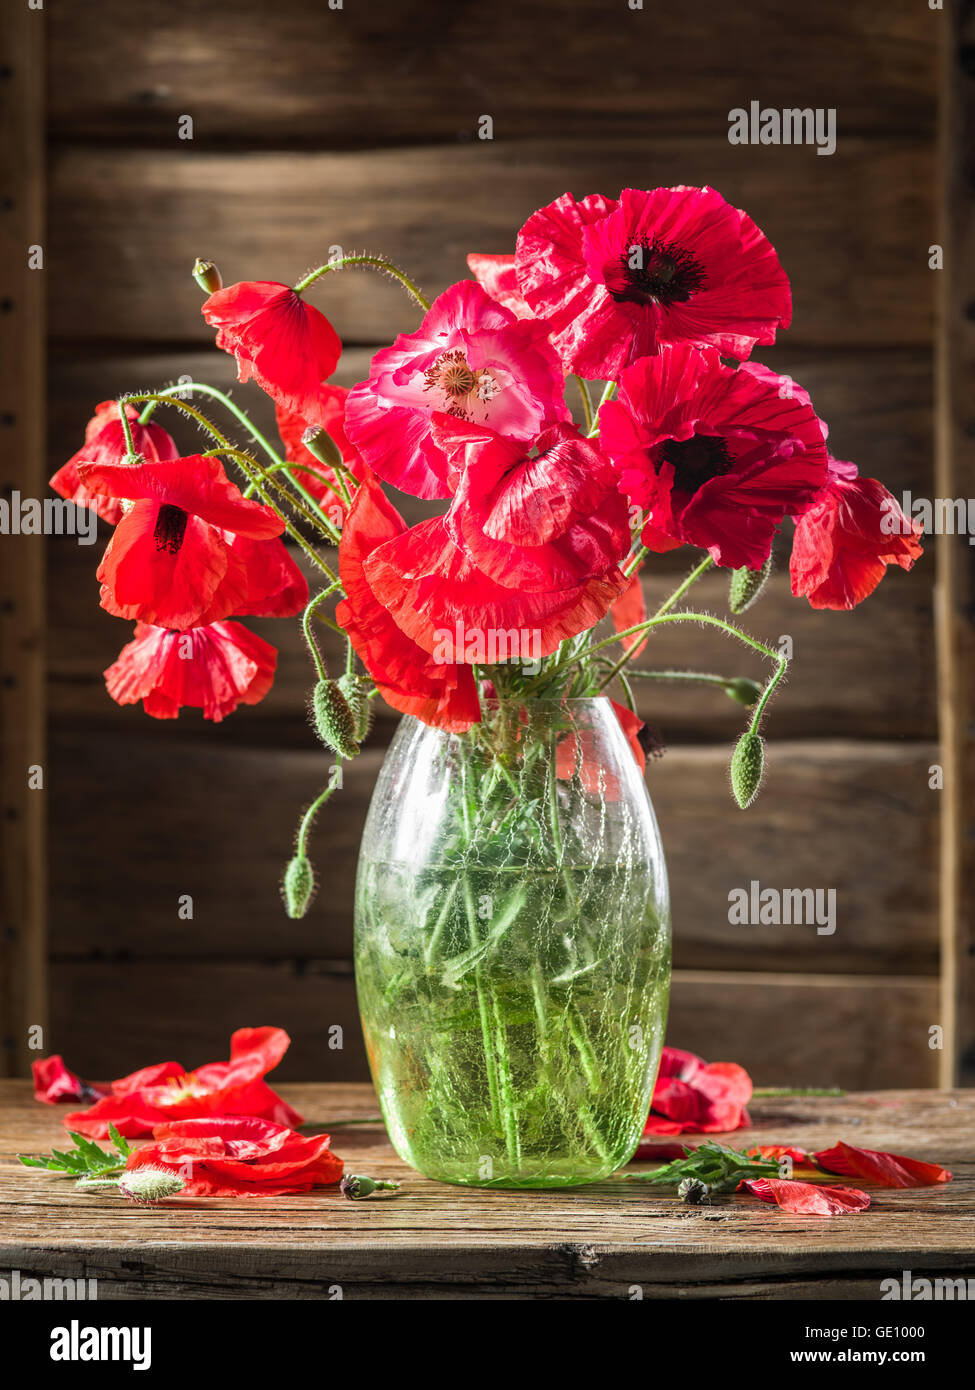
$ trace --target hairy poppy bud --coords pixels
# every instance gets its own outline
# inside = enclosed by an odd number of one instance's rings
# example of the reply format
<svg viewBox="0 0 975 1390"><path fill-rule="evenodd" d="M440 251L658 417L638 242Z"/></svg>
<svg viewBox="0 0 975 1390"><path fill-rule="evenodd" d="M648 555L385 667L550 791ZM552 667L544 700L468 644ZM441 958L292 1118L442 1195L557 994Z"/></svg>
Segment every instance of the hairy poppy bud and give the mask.
<svg viewBox="0 0 975 1390"><path fill-rule="evenodd" d="M314 872L310 861L302 854L296 854L289 862L284 872L282 883L282 888L287 914L291 919L301 919L305 914L313 896L315 888Z"/></svg>
<svg viewBox="0 0 975 1390"><path fill-rule="evenodd" d="M147 1166L125 1172L118 1180L118 1189L121 1194L140 1204L147 1205L174 1195L183 1189L185 1182L181 1176L161 1167Z"/></svg>
<svg viewBox="0 0 975 1390"><path fill-rule="evenodd" d="M334 469L342 465L343 461L341 450L329 433L323 427L315 425L306 429L302 436L302 444L316 459L328 467Z"/></svg>
<svg viewBox="0 0 975 1390"><path fill-rule="evenodd" d="M749 708L755 705L761 693L761 688L758 683L749 678L739 677L730 680L725 684L724 688L729 697L744 707Z"/></svg>
<svg viewBox="0 0 975 1390"><path fill-rule="evenodd" d="M760 570L753 570L745 567L734 570L731 578L729 590L729 608L732 613L741 614L753 604L763 590L771 571L771 553Z"/></svg>
<svg viewBox="0 0 975 1390"><path fill-rule="evenodd" d="M364 1175L347 1175L341 1179L340 1188L342 1195L351 1200L357 1200L369 1197L378 1190L397 1190L400 1185L396 1182L381 1180L376 1180Z"/></svg>
<svg viewBox="0 0 975 1390"><path fill-rule="evenodd" d="M198 258L193 266L192 275L201 290L210 295L222 289L222 278L218 269L214 262Z"/></svg>
<svg viewBox="0 0 975 1390"><path fill-rule="evenodd" d="M372 719L372 710L364 683L358 675L346 673L338 681L338 685L348 704L353 716L354 726L354 737L357 743L361 743L369 733Z"/></svg>
<svg viewBox="0 0 975 1390"><path fill-rule="evenodd" d="M319 680L315 688L312 699L313 714L316 730L323 744L343 758L352 758L360 752L356 738L356 720L352 709L338 682L330 679Z"/></svg>
<svg viewBox="0 0 975 1390"><path fill-rule="evenodd" d="M733 794L737 803L741 809L746 809L757 794L764 770L764 746L761 736L749 729L740 738L734 751L730 770Z"/></svg>

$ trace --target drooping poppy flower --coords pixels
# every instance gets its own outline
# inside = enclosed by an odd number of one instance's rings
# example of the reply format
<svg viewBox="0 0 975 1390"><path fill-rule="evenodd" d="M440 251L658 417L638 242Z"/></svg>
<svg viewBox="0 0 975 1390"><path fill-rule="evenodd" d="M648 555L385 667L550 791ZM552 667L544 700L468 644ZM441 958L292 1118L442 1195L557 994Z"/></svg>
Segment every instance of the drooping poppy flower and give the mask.
<svg viewBox="0 0 975 1390"><path fill-rule="evenodd" d="M854 1214L870 1206L870 1198L865 1192L836 1185L823 1186L791 1179L756 1178L743 1180L739 1186L765 1202L777 1205L784 1210L797 1215L832 1216Z"/></svg>
<svg viewBox="0 0 975 1390"><path fill-rule="evenodd" d="M153 1127L153 1141L132 1152L127 1161L127 1171L156 1167L181 1175L186 1182L179 1196L264 1197L310 1191L313 1187L337 1184L343 1175L343 1161L330 1151L330 1135L322 1134L305 1138L287 1126L264 1119L238 1115L166 1121Z"/></svg>
<svg viewBox="0 0 975 1390"><path fill-rule="evenodd" d="M876 1151L858 1147L840 1141L831 1148L815 1152L813 1156L817 1164L827 1172L872 1181L889 1188L913 1188L952 1181L952 1172L939 1165L884 1151Z"/></svg>
<svg viewBox="0 0 975 1390"><path fill-rule="evenodd" d="M444 415L433 416L433 435L458 477L457 490L446 521L451 537L480 571L498 584L532 593L551 591L595 578L609 577L622 588L624 582L618 566L629 551L630 537L626 505L617 489L615 471L593 443L567 423L550 427L529 445L505 438L490 429Z"/></svg>
<svg viewBox="0 0 975 1390"><path fill-rule="evenodd" d="M265 697L273 682L277 659L276 649L238 622L222 622L180 631L137 623L133 640L123 648L115 662L104 672L108 693L120 706L142 701L145 713L157 719L177 718L181 707L201 708L205 718L218 723L241 704L255 704Z"/></svg>
<svg viewBox="0 0 975 1390"><path fill-rule="evenodd" d="M365 576L378 601L389 610L399 627L424 649L442 661L462 659L469 662L534 661L555 651L562 641L594 626L606 614L625 583L619 571L539 593L500 585L486 575L452 539L446 518L438 517L419 524L375 549L365 561Z"/></svg>
<svg viewBox="0 0 975 1390"><path fill-rule="evenodd" d="M292 1127L303 1123L302 1117L268 1086L263 1077L277 1066L291 1042L284 1030L271 1027L238 1029L231 1037L230 1061L208 1063L189 1072L178 1062L156 1063L111 1083L111 1092L87 1110L66 1115L64 1122L67 1128L91 1138L107 1138L110 1121L126 1139L149 1134L156 1125L176 1119L223 1116L249 1116Z"/></svg>
<svg viewBox="0 0 975 1390"><path fill-rule="evenodd" d="M811 507L798 519L793 540L790 570L793 595L805 595L813 609L850 610L875 590L890 563L909 571L922 552L920 523L908 519L891 493L878 480L859 477L855 464L830 458L828 482Z"/></svg>
<svg viewBox="0 0 975 1390"><path fill-rule="evenodd" d="M564 375L543 327L532 320L518 320L513 313L496 302L474 281L461 281L436 298L417 333L398 336L393 345L373 356L369 379L353 388L346 403L346 434L372 470L401 490L426 499L451 496L456 483L444 454L432 435L431 416L440 411L490 428L515 440L530 441L552 424L571 419L564 400Z"/></svg>
<svg viewBox="0 0 975 1390"><path fill-rule="evenodd" d="M752 1082L747 1072L735 1063L707 1063L693 1053L665 1046L662 1051L651 1107L643 1134L713 1133L730 1131L749 1126L750 1120L745 1108L752 1093Z"/></svg>
<svg viewBox="0 0 975 1390"><path fill-rule="evenodd" d="M253 378L277 404L300 416L309 417L322 382L332 374L341 354L341 341L329 320L292 288L278 282L238 282L211 295L201 308L206 322L217 329L216 345L235 356L241 383Z"/></svg>
<svg viewBox="0 0 975 1390"><path fill-rule="evenodd" d="M501 255L481 253L469 253L466 258L468 266L477 281L493 300L503 305L519 318L535 317L521 293L518 281L514 255Z"/></svg>
<svg viewBox="0 0 975 1390"><path fill-rule="evenodd" d="M394 709L413 715L424 722L459 734L481 719L480 707L473 673L468 665L436 661L433 656L408 637L376 596L364 568L369 556L378 548L406 532L407 526L375 480L367 477L356 495L339 544L339 570L346 597L336 607L336 618L372 676L383 698Z"/></svg>
<svg viewBox="0 0 975 1390"><path fill-rule="evenodd" d="M608 402L600 412L600 443L619 471L623 491L649 514L641 537L648 548L660 553L685 543L708 550L718 566L761 568L768 556L776 530L785 515L796 515L811 505L828 478L825 428L814 412L807 393L790 380L749 362L735 369L724 366L716 350L677 345L636 363L622 374L618 400Z"/></svg>
<svg viewBox="0 0 975 1390"><path fill-rule="evenodd" d="M220 620L235 612L252 611L258 597L240 552L234 550L233 537L264 541L279 536L285 524L270 508L244 498L216 458L195 455L168 462L133 465L85 464L80 467L81 482L99 494L132 500L109 543L96 575L102 584L102 607L115 615L170 628L182 629Z"/></svg>
<svg viewBox="0 0 975 1390"><path fill-rule="evenodd" d="M645 191L624 189L618 202L595 194L578 201L568 192L530 217L517 239L516 266L520 290L533 314L544 319L566 369L591 379L616 379L627 365L671 342L713 346L725 354L747 359L756 343L773 344L777 329L791 322L791 297L788 280L769 241L746 213L732 207L714 189L682 186Z"/></svg>
<svg viewBox="0 0 975 1390"><path fill-rule="evenodd" d="M44 1059L35 1060L32 1064L32 1073L34 1085L34 1100L52 1105L64 1101L93 1101L106 1094L106 1090L82 1079L67 1069L60 1053Z"/></svg>
<svg viewBox="0 0 975 1390"><path fill-rule="evenodd" d="M308 582L281 539L257 540L226 530L223 535L230 550L230 564L243 571L245 582L244 590L234 609L235 615L258 617L291 617L303 612L309 598Z"/></svg>
<svg viewBox="0 0 975 1390"><path fill-rule="evenodd" d="M344 463L357 478L364 478L367 467L345 433L345 412L348 389L323 382L310 417L300 416L277 405L275 412L277 428L283 444L286 460L301 467L298 476L303 485L322 505L330 519L341 529L347 508L339 490L334 487L335 473L312 454L301 441L306 429L316 425L325 429L338 447Z"/></svg>
<svg viewBox="0 0 975 1390"><path fill-rule="evenodd" d="M120 464L127 453L127 444L119 413L118 401L110 400L99 404L85 430L85 444L50 478L50 486L63 497L80 505L92 507L102 519L115 526L123 516L120 498L103 496L92 492L80 479L78 469L81 464ZM157 462L178 458L178 450L175 442L163 427L153 422L143 425L138 424L138 410L127 404L126 410L137 454L148 461Z"/></svg>

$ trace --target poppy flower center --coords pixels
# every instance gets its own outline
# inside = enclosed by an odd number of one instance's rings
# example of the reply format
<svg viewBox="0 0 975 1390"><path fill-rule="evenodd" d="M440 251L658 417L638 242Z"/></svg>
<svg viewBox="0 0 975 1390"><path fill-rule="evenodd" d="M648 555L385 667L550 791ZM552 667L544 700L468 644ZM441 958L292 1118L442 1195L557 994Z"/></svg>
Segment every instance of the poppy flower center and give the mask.
<svg viewBox="0 0 975 1390"><path fill-rule="evenodd" d="M500 389L498 382L487 370L476 370L471 367L461 349L454 349L441 354L433 365L424 372L424 391L437 391L441 394L446 413L466 419L471 419L470 406L475 402L487 403L491 401Z"/></svg>
<svg viewBox="0 0 975 1390"><path fill-rule="evenodd" d="M178 553L182 545L188 520L188 513L181 508L172 504L162 504L159 509L153 535L157 551L165 550L174 555Z"/></svg>
<svg viewBox="0 0 975 1390"><path fill-rule="evenodd" d="M731 472L735 464L725 439L719 436L695 435L686 440L668 440L662 447L660 460L670 464L674 470L674 489L692 494L705 483L713 478Z"/></svg>
<svg viewBox="0 0 975 1390"><path fill-rule="evenodd" d="M673 242L665 242L653 235L625 248L619 259L619 267L606 277L607 287L614 301L642 304L656 303L666 307L675 302L686 302L694 292L703 288L706 282L703 266L692 254Z"/></svg>

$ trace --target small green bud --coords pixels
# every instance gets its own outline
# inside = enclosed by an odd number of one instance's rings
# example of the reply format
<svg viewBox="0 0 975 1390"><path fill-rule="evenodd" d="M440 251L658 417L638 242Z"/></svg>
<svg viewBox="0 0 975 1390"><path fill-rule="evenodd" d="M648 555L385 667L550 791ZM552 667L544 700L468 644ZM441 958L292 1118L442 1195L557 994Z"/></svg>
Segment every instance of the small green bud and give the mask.
<svg viewBox="0 0 975 1390"><path fill-rule="evenodd" d="M158 1166L147 1166L128 1171L118 1178L118 1189L121 1194L142 1205L148 1205L174 1195L184 1189L185 1181L180 1175Z"/></svg>
<svg viewBox="0 0 975 1390"><path fill-rule="evenodd" d="M303 854L296 854L289 862L284 872L282 883L282 888L287 914L292 919L300 919L305 915L315 890L315 878L311 863Z"/></svg>
<svg viewBox="0 0 975 1390"><path fill-rule="evenodd" d="M735 748L730 768L732 788L735 799L741 809L746 809L754 799L758 791L764 768L764 747L762 738L756 733L749 730L742 734Z"/></svg>
<svg viewBox="0 0 975 1390"><path fill-rule="evenodd" d="M361 743L368 735L372 720L372 706L368 698L365 684L357 674L345 673L338 681L338 685L352 712L354 724L354 737L357 743Z"/></svg>
<svg viewBox="0 0 975 1390"><path fill-rule="evenodd" d="M750 678L739 677L729 680L724 687L725 691L732 700L747 708L754 706L762 692L759 684Z"/></svg>
<svg viewBox="0 0 975 1390"><path fill-rule="evenodd" d="M391 1181L379 1180L363 1175L346 1175L341 1179L340 1188L342 1195L351 1200L358 1200L370 1197L377 1191L384 1190L396 1191L399 1187L399 1183Z"/></svg>
<svg viewBox="0 0 975 1390"><path fill-rule="evenodd" d="M333 470L343 464L341 450L329 433L323 427L314 425L308 427L302 435L302 444L319 461Z"/></svg>
<svg viewBox="0 0 975 1390"><path fill-rule="evenodd" d="M192 275L201 290L210 295L222 289L222 278L218 269L214 262L198 258L193 266Z"/></svg>
<svg viewBox="0 0 975 1390"><path fill-rule="evenodd" d="M688 1177L682 1180L678 1186L677 1193L681 1201L687 1204L694 1205L700 1204L709 1194L708 1185L700 1179Z"/></svg>
<svg viewBox="0 0 975 1390"><path fill-rule="evenodd" d="M731 578L729 590L729 608L732 613L741 614L753 604L763 590L771 571L771 553L760 570L753 570L745 567L734 570Z"/></svg>
<svg viewBox="0 0 975 1390"><path fill-rule="evenodd" d="M325 746L345 758L355 757L360 752L356 737L356 718L338 682L330 679L319 680L313 693L312 704L315 726L319 737Z"/></svg>

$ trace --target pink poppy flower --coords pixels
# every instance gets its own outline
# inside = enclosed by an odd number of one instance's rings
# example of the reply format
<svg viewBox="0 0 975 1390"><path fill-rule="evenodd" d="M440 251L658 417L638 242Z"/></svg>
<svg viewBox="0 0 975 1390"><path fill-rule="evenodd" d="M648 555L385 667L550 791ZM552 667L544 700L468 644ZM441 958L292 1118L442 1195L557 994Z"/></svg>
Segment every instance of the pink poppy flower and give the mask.
<svg viewBox="0 0 975 1390"><path fill-rule="evenodd" d="M618 202L595 194L577 201L569 192L528 219L517 238L516 265L520 290L532 312L545 321L566 368L587 378L616 379L627 365L665 344L684 341L718 348L724 354L747 359L756 343L773 344L777 328L790 325L791 297L788 280L769 241L746 213L732 207L714 189L681 186L644 191L624 189Z"/></svg>
<svg viewBox="0 0 975 1390"><path fill-rule="evenodd" d="M500 255L480 253L469 253L466 259L469 269L490 297L511 311L519 318L530 318L534 317L519 288L514 255Z"/></svg>
<svg viewBox="0 0 975 1390"><path fill-rule="evenodd" d="M796 515L812 504L828 478L825 430L803 388L757 364L745 363L735 370L724 365L714 348L699 350L684 344L663 348L658 356L641 359L622 374L618 399L605 404L600 413L600 443L620 473L622 491L649 513L642 536L645 546L660 553L685 543L708 550L718 566L760 568L768 557L774 535L785 515Z"/></svg>
<svg viewBox="0 0 975 1390"><path fill-rule="evenodd" d="M375 474L402 490L422 498L449 497L457 482L432 434L432 415L444 412L522 441L530 441L550 425L571 419L564 401L564 375L543 327L531 320L518 320L512 312L496 302L474 281L461 281L436 298L417 333L399 336L391 347L373 356L369 379L353 388L346 403L346 434Z"/></svg>
<svg viewBox="0 0 975 1390"><path fill-rule="evenodd" d="M922 552L920 523L908 520L893 496L878 480L859 477L854 464L829 458L828 484L811 507L798 520L793 540L790 570L793 595L805 595L813 609L850 610L874 591L891 563L909 571Z"/></svg>

